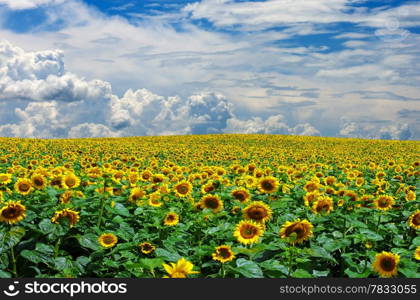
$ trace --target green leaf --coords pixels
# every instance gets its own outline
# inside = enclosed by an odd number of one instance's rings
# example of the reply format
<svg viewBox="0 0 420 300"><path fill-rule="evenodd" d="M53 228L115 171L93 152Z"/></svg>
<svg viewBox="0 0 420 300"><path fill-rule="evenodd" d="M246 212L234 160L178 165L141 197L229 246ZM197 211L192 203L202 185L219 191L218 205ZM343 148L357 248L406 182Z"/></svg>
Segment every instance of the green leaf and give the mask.
<svg viewBox="0 0 420 300"><path fill-rule="evenodd" d="M54 259L54 265L56 270L58 271L62 271L66 269L72 269L73 267L72 262L65 257L58 257Z"/></svg>
<svg viewBox="0 0 420 300"><path fill-rule="evenodd" d="M158 267L161 267L164 262L164 260L160 258L143 258L145 259L140 259L140 264L144 267L149 269L152 270Z"/></svg>
<svg viewBox="0 0 420 300"><path fill-rule="evenodd" d="M329 275L330 271L327 270L323 271L313 270L312 273L314 276L315 277L326 277Z"/></svg>
<svg viewBox="0 0 420 300"><path fill-rule="evenodd" d="M310 251L310 255L313 257L318 257L323 259L328 260L335 263L336 264L337 262L333 256L325 249L319 246L315 246L315 245L311 247Z"/></svg>
<svg viewBox="0 0 420 300"><path fill-rule="evenodd" d="M310 273L305 270L301 269L298 269L290 275L294 278L313 278L313 277Z"/></svg>
<svg viewBox="0 0 420 300"><path fill-rule="evenodd" d="M6 272L7 271L0 270L0 278L10 278L12 277L10 273Z"/></svg>
<svg viewBox="0 0 420 300"><path fill-rule="evenodd" d="M263 276L262 270L260 268L255 262L251 261L241 258L239 258L236 262L237 267L234 269L242 275L247 278L262 278Z"/></svg>
<svg viewBox="0 0 420 300"><path fill-rule="evenodd" d="M22 250L20 254L21 256L34 263L39 263L41 262L46 263L50 262L51 258L52 258L51 255L47 254L41 253L35 250Z"/></svg>
<svg viewBox="0 0 420 300"><path fill-rule="evenodd" d="M264 270L273 271L278 271L286 275L288 274L288 268L284 265L280 264L277 260L268 260L261 263L260 262L260 267L264 269Z"/></svg>
<svg viewBox="0 0 420 300"><path fill-rule="evenodd" d="M42 233L47 234L51 233L55 231L55 224L52 223L50 219L44 219L39 223L39 227Z"/></svg>
<svg viewBox="0 0 420 300"><path fill-rule="evenodd" d="M379 241L383 240L383 237L380 235L368 229L362 229L361 228L360 233L364 235L367 240L375 241Z"/></svg>
<svg viewBox="0 0 420 300"><path fill-rule="evenodd" d="M54 248L52 246L41 243L37 243L36 246L35 250L41 253L49 254L53 254L54 252Z"/></svg>
<svg viewBox="0 0 420 300"><path fill-rule="evenodd" d="M79 237L78 240L81 246L87 248L94 250L96 250L95 251L100 249L100 246L98 240L98 236L94 235L96 234L89 233Z"/></svg>
<svg viewBox="0 0 420 300"><path fill-rule="evenodd" d="M119 203L115 203L115 206L113 207L113 211L119 215L125 216L127 217L131 216L128 210L123 204Z"/></svg>
<svg viewBox="0 0 420 300"><path fill-rule="evenodd" d="M20 240L24 237L25 233L25 229L22 227L18 226L14 226L8 231L4 232L0 232L0 253L4 252L18 244Z"/></svg>
<svg viewBox="0 0 420 300"><path fill-rule="evenodd" d="M371 271L368 269L361 273L355 272L347 268L344 272L351 278L366 278L370 275Z"/></svg>
<svg viewBox="0 0 420 300"><path fill-rule="evenodd" d="M156 256L159 257L160 257L166 261L175 262L182 258L181 257L178 253L174 252L170 252L165 249L161 248L157 248L155 251Z"/></svg>
<svg viewBox="0 0 420 300"><path fill-rule="evenodd" d="M400 268L397 270L405 276L405 277L410 278L419 278L420 274L420 273L417 272L416 269L408 268Z"/></svg>

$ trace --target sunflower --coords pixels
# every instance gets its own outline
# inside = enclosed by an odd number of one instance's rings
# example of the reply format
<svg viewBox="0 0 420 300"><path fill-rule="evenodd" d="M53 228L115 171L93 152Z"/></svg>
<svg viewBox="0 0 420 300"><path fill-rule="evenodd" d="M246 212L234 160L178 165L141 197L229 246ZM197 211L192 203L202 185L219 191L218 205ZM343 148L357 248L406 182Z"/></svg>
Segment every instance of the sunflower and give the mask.
<svg viewBox="0 0 420 300"><path fill-rule="evenodd" d="M375 257L375 259L372 265L373 270L377 272L382 277L390 277L395 276L398 272L398 265L400 258L399 254L394 254L390 252L386 252L384 251L381 253L377 253Z"/></svg>
<svg viewBox="0 0 420 300"><path fill-rule="evenodd" d="M242 203L249 201L250 197L250 192L249 194L248 190L241 188L237 188L231 192L232 197Z"/></svg>
<svg viewBox="0 0 420 300"><path fill-rule="evenodd" d="M32 190L33 189L30 180L25 178L21 178L15 183L14 187L15 191L22 195L28 195Z"/></svg>
<svg viewBox="0 0 420 300"><path fill-rule="evenodd" d="M414 191L407 191L406 195L405 197L406 201L412 201L416 200L416 195Z"/></svg>
<svg viewBox="0 0 420 300"><path fill-rule="evenodd" d="M211 180L205 184L201 187L201 190L202 194L205 194L213 192L216 188L216 187L213 181Z"/></svg>
<svg viewBox="0 0 420 300"><path fill-rule="evenodd" d="M148 204L151 206L156 207L160 207L164 204L160 201L161 199L161 195L158 193L156 192L149 195Z"/></svg>
<svg viewBox="0 0 420 300"><path fill-rule="evenodd" d="M335 184L337 181L336 177L332 176L329 176L324 178L324 183L329 186L331 186L335 185Z"/></svg>
<svg viewBox="0 0 420 300"><path fill-rule="evenodd" d="M31 183L34 188L39 189L44 189L47 185L46 179L43 175L39 174L34 174L31 178Z"/></svg>
<svg viewBox="0 0 420 300"><path fill-rule="evenodd" d="M200 203L203 209L205 209L205 208L213 210L213 212L220 212L223 208L223 202L218 195L206 195L201 198Z"/></svg>
<svg viewBox="0 0 420 300"><path fill-rule="evenodd" d="M411 214L408 221L410 227L415 228L413 229L419 230L420 228L420 210L418 210Z"/></svg>
<svg viewBox="0 0 420 300"><path fill-rule="evenodd" d="M258 183L258 188L260 192L265 193L273 193L277 191L279 187L279 183L277 179L275 177L269 176L261 179L260 180Z"/></svg>
<svg viewBox="0 0 420 300"><path fill-rule="evenodd" d="M168 212L170 213L167 213L163 221L165 226L173 226L177 225L179 221L179 217L177 213L173 212Z"/></svg>
<svg viewBox="0 0 420 300"><path fill-rule="evenodd" d="M51 219L51 222L57 224L58 224L61 219L67 219L71 228L72 227L80 220L79 212L69 209L65 209L58 211L56 211L54 215Z"/></svg>
<svg viewBox="0 0 420 300"><path fill-rule="evenodd" d="M118 237L111 233L104 233L99 236L98 241L100 244L102 246L106 248L110 248L114 246L115 246L118 241Z"/></svg>
<svg viewBox="0 0 420 300"><path fill-rule="evenodd" d="M64 188L69 189L78 187L80 184L80 179L73 173L69 173L65 175L62 180L62 185L63 183Z"/></svg>
<svg viewBox="0 0 420 300"><path fill-rule="evenodd" d="M309 193L312 192L314 192L318 190L319 189L319 185L318 183L313 181L311 181L307 182L304 186L304 190Z"/></svg>
<svg viewBox="0 0 420 300"><path fill-rule="evenodd" d="M175 185L173 189L178 197L185 197L189 196L192 191L193 187L191 183L187 181L183 180Z"/></svg>
<svg viewBox="0 0 420 300"><path fill-rule="evenodd" d="M156 248L152 243L148 242L141 242L143 243L139 244L140 249L142 253L147 254L149 254L155 250Z"/></svg>
<svg viewBox="0 0 420 300"><path fill-rule="evenodd" d="M194 271L193 272L194 265L190 262L185 259L186 258L181 258L175 263L170 263L170 265L166 264L162 264L165 270L168 274L170 276L165 276L165 278L187 278L187 276L191 274L196 274L200 272Z"/></svg>
<svg viewBox="0 0 420 300"><path fill-rule="evenodd" d="M239 242L245 245L250 244L256 243L263 234L264 232L262 225L253 221L242 220L236 227L234 232L233 235L237 238L238 242Z"/></svg>
<svg viewBox="0 0 420 300"><path fill-rule="evenodd" d="M323 214L321 213L329 214L333 209L333 202L332 198L323 196L320 196L314 203L312 207L312 211L316 214Z"/></svg>
<svg viewBox="0 0 420 300"><path fill-rule="evenodd" d="M12 175L7 173L0 173L0 185L5 185L11 182L12 180Z"/></svg>
<svg viewBox="0 0 420 300"><path fill-rule="evenodd" d="M359 187L360 187L362 186L364 182L364 178L362 177L358 177L357 179L356 177L355 185Z"/></svg>
<svg viewBox="0 0 420 300"><path fill-rule="evenodd" d="M420 246L417 246L417 247L414 252L413 256L416 260L420 260Z"/></svg>
<svg viewBox="0 0 420 300"><path fill-rule="evenodd" d="M212 255L213 260L219 261L219 262L223 263L231 261L235 258L234 252L232 250L230 246L226 245L223 245L216 247L215 251Z"/></svg>
<svg viewBox="0 0 420 300"><path fill-rule="evenodd" d="M393 197L391 196L385 195L381 195L375 199L373 203L377 209L385 211L390 209L393 205L395 202Z"/></svg>
<svg viewBox="0 0 420 300"><path fill-rule="evenodd" d="M271 208L268 205L261 201L255 201L251 203L248 206L243 209L243 212L245 219L249 219L254 221L259 222L265 223L266 222L271 218L272 212Z"/></svg>
<svg viewBox="0 0 420 300"><path fill-rule="evenodd" d="M18 222L22 220L26 217L26 206L22 205L20 201L14 202L16 201L8 201L0 210L0 222L8 223L9 224L13 224Z"/></svg>
<svg viewBox="0 0 420 300"><path fill-rule="evenodd" d="M145 191L140 188L136 187L136 188L131 189L130 193L129 198L128 197L129 202L135 203L145 197L146 194Z"/></svg>
<svg viewBox="0 0 420 300"><path fill-rule="evenodd" d="M73 195L73 191L65 191L64 193L60 195L60 199L59 197L61 203L66 204L70 202Z"/></svg>
<svg viewBox="0 0 420 300"><path fill-rule="evenodd" d="M312 231L313 226L308 220L304 220L296 219L298 220L292 222L288 221L285 222L282 227L279 233L280 237L284 239L289 239L289 241L293 244L297 243L301 243L309 238L313 234Z"/></svg>
<svg viewBox="0 0 420 300"><path fill-rule="evenodd" d="M305 206L311 207L313 204L317 199L320 195L318 191L314 191L316 192L307 192L304 197L303 196Z"/></svg>

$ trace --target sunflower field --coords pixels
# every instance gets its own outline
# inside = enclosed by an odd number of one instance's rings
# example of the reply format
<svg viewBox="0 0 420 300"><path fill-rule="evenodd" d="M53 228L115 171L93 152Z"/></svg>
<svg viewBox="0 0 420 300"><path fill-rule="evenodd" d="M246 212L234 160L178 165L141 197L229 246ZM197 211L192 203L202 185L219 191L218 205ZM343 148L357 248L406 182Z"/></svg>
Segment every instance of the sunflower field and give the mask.
<svg viewBox="0 0 420 300"><path fill-rule="evenodd" d="M419 196L420 142L370 140L267 135L200 135L192 136L108 138L55 140L0 138L0 277L70 277L209 278L360 277L420 277L420 201Z"/></svg>

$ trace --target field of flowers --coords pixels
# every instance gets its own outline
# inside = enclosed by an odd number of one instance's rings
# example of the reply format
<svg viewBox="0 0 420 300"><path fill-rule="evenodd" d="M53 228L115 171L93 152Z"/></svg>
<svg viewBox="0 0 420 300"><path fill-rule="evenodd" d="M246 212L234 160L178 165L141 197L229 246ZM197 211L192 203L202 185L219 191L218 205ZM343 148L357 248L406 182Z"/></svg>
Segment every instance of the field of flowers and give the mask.
<svg viewBox="0 0 420 300"><path fill-rule="evenodd" d="M208 135L202 136L148 137L51 140L0 138L0 277L149 277L159 278L234 277L269 278L292 277L420 277L420 202L419 198L420 142L258 135Z"/></svg>

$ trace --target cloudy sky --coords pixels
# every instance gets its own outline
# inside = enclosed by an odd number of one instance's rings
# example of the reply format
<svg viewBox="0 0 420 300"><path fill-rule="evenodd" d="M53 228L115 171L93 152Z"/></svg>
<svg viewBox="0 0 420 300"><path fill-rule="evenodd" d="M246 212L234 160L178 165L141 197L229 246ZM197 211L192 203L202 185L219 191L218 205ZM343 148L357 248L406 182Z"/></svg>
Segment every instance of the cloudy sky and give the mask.
<svg viewBox="0 0 420 300"><path fill-rule="evenodd" d="M200 0L83 0L0 0L0 136L39 137L80 137L226 133L263 133L420 140L420 5L419 1L387 0Z"/></svg>

